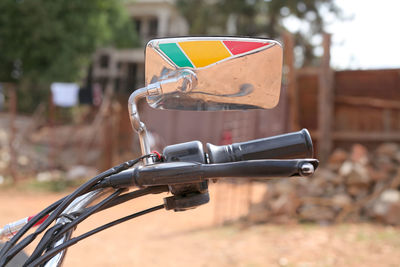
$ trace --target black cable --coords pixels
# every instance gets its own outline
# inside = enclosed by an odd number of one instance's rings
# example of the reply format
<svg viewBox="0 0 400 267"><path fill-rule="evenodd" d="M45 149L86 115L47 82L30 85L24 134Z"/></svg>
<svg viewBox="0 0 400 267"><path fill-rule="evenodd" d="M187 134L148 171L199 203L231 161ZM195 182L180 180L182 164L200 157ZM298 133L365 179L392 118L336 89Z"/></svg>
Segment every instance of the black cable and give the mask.
<svg viewBox="0 0 400 267"><path fill-rule="evenodd" d="M66 197L49 216L38 228L35 232L31 234L26 237L19 243L9 250L0 260L0 266L4 266L20 251L28 245L42 232L52 223L69 204L78 196L88 192L88 187L98 182L98 180L103 179L103 175L99 175L89 181L75 191L71 194ZM109 173L109 170L106 172Z"/></svg>
<svg viewBox="0 0 400 267"><path fill-rule="evenodd" d="M167 186L156 186L137 190L123 195L115 196L110 199L104 201L104 203L99 203L98 205L88 208L80 214L78 218L73 220L72 222L65 225L61 228L59 226L57 234L51 229L59 225L56 225L49 229L43 237L39 244L36 247L34 251L26 262L24 266L25 266L40 256L49 244L61 238L63 234L88 217L93 214L101 211L115 206L136 198L149 194L153 194L160 193L169 191ZM55 235L48 235L47 232L51 231ZM43 239L48 236L44 242Z"/></svg>
<svg viewBox="0 0 400 267"><path fill-rule="evenodd" d="M156 194L166 192L170 191L169 190L168 186L154 186L152 187L148 187L146 188L133 191L119 196L105 205L98 210L96 211L98 212L112 207L126 202L135 198L136 198L149 194Z"/></svg>
<svg viewBox="0 0 400 267"><path fill-rule="evenodd" d="M118 189L112 194L97 204L93 206L88 208L83 212L75 219L72 222L65 224L65 226L56 233L56 236L54 236L54 240L60 239L62 235L71 229L76 226L84 220L88 218L88 217L101 210L101 208L119 196L125 189Z"/></svg>
<svg viewBox="0 0 400 267"><path fill-rule="evenodd" d="M39 233L41 232L50 225L51 222L58 218L58 217L69 204L80 194L84 192L86 193L89 189L101 180L111 175L119 172L123 170L127 169L132 166L140 160L142 158L140 158L131 165L129 162L122 163L121 165L111 168L108 170L98 175L87 182L67 197L60 205L39 227L39 228L35 231Z"/></svg>
<svg viewBox="0 0 400 267"><path fill-rule="evenodd" d="M55 225L46 231L46 232L36 247L34 251L31 255L27 260L26 262L28 262L32 261L41 255L48 245L48 243L52 241L53 237L53 235L63 227L63 224L60 223Z"/></svg>
<svg viewBox="0 0 400 267"><path fill-rule="evenodd" d="M31 234L26 237L19 243L12 248L11 247L16 241L5 250L4 250L3 254L0 259L0 266L4 266L20 251L28 245L42 232L51 224L74 199L81 195L90 191L91 187L93 186L103 179L111 175L115 174L119 172L127 169L131 167L137 163L142 159L154 156L154 154L149 154L140 157L136 159L125 162L117 166L113 167L91 179L65 198L63 200L50 215L38 228L35 232Z"/></svg>
<svg viewBox="0 0 400 267"><path fill-rule="evenodd" d="M30 267L37 266L44 263L63 250L92 235L111 227L121 223L129 220L164 208L164 205L159 205L133 214L132 214L106 224L96 228L88 232L77 237L73 238L62 244L50 250L27 266Z"/></svg>
<svg viewBox="0 0 400 267"><path fill-rule="evenodd" d="M84 213L80 214L75 220L74 218L72 222L63 224L57 224L46 231L46 232L32 254L31 255L26 262L24 266L25 266L37 258L41 255L48 245L61 238L64 233L68 231L87 218L98 210L106 204L114 199L124 191L124 189L118 189L113 193L109 196L97 204L91 207L86 209Z"/></svg>
<svg viewBox="0 0 400 267"><path fill-rule="evenodd" d="M99 203L97 208L94 206L87 209L79 215L79 217L72 222L67 224L61 230L59 227L59 231L55 235L43 242L44 245L40 246L44 237L42 239L38 245L25 264L28 264L35 259L40 256L48 244L57 240L67 231L83 220L84 219L80 219L84 217L86 218L93 214L101 211L115 206L136 198L149 194L153 194L165 192L169 191L168 186L156 186L137 190L123 195L116 196L111 198L113 199L105 200L103 204ZM38 250L38 253L34 252ZM51 232L54 233L54 231Z"/></svg>
<svg viewBox="0 0 400 267"><path fill-rule="evenodd" d="M65 197L55 202L46 208L36 215L25 225L13 236L13 238L6 242L0 251L0 260L8 250L32 227L45 216L49 214L52 211L60 204L61 204Z"/></svg>

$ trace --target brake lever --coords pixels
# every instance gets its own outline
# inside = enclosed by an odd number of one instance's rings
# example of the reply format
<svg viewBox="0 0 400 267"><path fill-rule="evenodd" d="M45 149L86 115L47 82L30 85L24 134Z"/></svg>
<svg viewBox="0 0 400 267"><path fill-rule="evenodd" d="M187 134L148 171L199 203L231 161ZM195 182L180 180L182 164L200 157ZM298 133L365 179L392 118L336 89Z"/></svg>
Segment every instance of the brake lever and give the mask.
<svg viewBox="0 0 400 267"><path fill-rule="evenodd" d="M116 188L121 187L136 186L141 187L163 185L171 185L197 183L204 181L207 179L229 177L239 177L248 178L252 177L263 178L291 177L294 176L309 176L313 174L319 163L317 159L297 159L293 160L254 160L235 162L212 164L204 164L196 162L171 162L140 166L111 176L103 182L104 187L112 187Z"/></svg>

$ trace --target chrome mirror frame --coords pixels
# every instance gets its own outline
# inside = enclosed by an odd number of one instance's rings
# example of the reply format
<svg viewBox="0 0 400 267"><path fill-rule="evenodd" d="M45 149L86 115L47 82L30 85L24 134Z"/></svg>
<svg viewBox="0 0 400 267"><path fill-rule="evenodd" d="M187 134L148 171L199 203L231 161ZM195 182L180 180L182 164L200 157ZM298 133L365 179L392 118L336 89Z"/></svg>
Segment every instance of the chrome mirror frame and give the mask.
<svg viewBox="0 0 400 267"><path fill-rule="evenodd" d="M134 91L129 98L128 105L132 127L138 133L141 147L142 154L150 154L150 149L146 126L140 119L137 108L138 101L143 98L147 98L148 103L152 108L190 110L226 110L249 109L265 109L275 107L279 101L281 81L282 63L282 47L279 42L268 39L228 37L184 37L182 38L168 38L151 40L146 47L146 64L145 87ZM152 164L150 158L144 164Z"/></svg>

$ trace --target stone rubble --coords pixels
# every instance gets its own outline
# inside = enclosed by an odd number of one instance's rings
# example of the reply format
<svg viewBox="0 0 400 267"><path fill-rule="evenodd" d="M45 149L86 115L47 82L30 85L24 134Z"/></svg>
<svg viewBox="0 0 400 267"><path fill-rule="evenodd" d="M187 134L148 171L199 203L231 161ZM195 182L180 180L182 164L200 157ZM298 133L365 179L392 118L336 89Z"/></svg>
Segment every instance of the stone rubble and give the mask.
<svg viewBox="0 0 400 267"><path fill-rule="evenodd" d="M17 129L14 144L15 151L14 168L19 180L34 178L38 181L44 182L45 181L72 180L90 178L98 174L97 168L101 151L99 148L99 138L93 140L91 146L87 145L88 141L82 138L90 135L90 126L81 126L77 127L72 125L54 127L52 135L57 136L51 141L49 127L45 126L38 126L34 128L28 133L24 130L31 127L31 118L23 116L18 116L16 122ZM4 184L12 179L10 168L11 160L9 139L10 132L8 128L8 117L3 114L0 118L0 184ZM86 144L87 148L84 155L79 155L83 152L81 147ZM52 143L55 140L56 144ZM54 154L53 158L50 157Z"/></svg>
<svg viewBox="0 0 400 267"><path fill-rule="evenodd" d="M251 205L249 216L249 220L255 223L269 222L284 223L296 221L305 222L314 222L325 224L348 221L373 221L393 225L400 225L400 145L393 143L383 143L374 150L368 151L366 147L359 144L353 145L350 152L340 149L334 151L325 167L318 169L312 178L294 178L275 181L267 184L268 189L262 202Z"/></svg>

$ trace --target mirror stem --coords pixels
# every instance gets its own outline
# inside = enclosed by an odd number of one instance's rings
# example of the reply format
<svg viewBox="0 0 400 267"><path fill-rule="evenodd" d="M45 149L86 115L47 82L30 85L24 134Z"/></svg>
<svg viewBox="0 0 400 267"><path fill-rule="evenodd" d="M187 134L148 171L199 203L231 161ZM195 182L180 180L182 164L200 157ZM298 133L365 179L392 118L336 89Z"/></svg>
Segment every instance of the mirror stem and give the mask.
<svg viewBox="0 0 400 267"><path fill-rule="evenodd" d="M179 71L174 74L176 75L167 79L147 85L147 86L136 90L130 95L128 103L128 107L130 116L131 124L133 128L139 135L139 140L141 148L142 155L150 154L151 150L148 138L148 133L145 125L140 119L138 112L137 105L140 99L144 98L148 96L160 95L164 93L169 93L178 90L185 92L189 91L196 86L197 82L197 78L195 73L193 71L184 69ZM144 164L146 165L154 163L151 158L146 158Z"/></svg>
<svg viewBox="0 0 400 267"><path fill-rule="evenodd" d="M137 108L138 101L143 98L147 96L159 93L160 89L159 82L154 84L150 84L149 86L141 88L136 90L130 95L128 103L128 107L129 111L131 124L134 130L138 133L141 150L142 155L150 154L151 150L148 137L148 133L145 125L140 119ZM146 158L144 163L147 165L153 163L152 158Z"/></svg>

